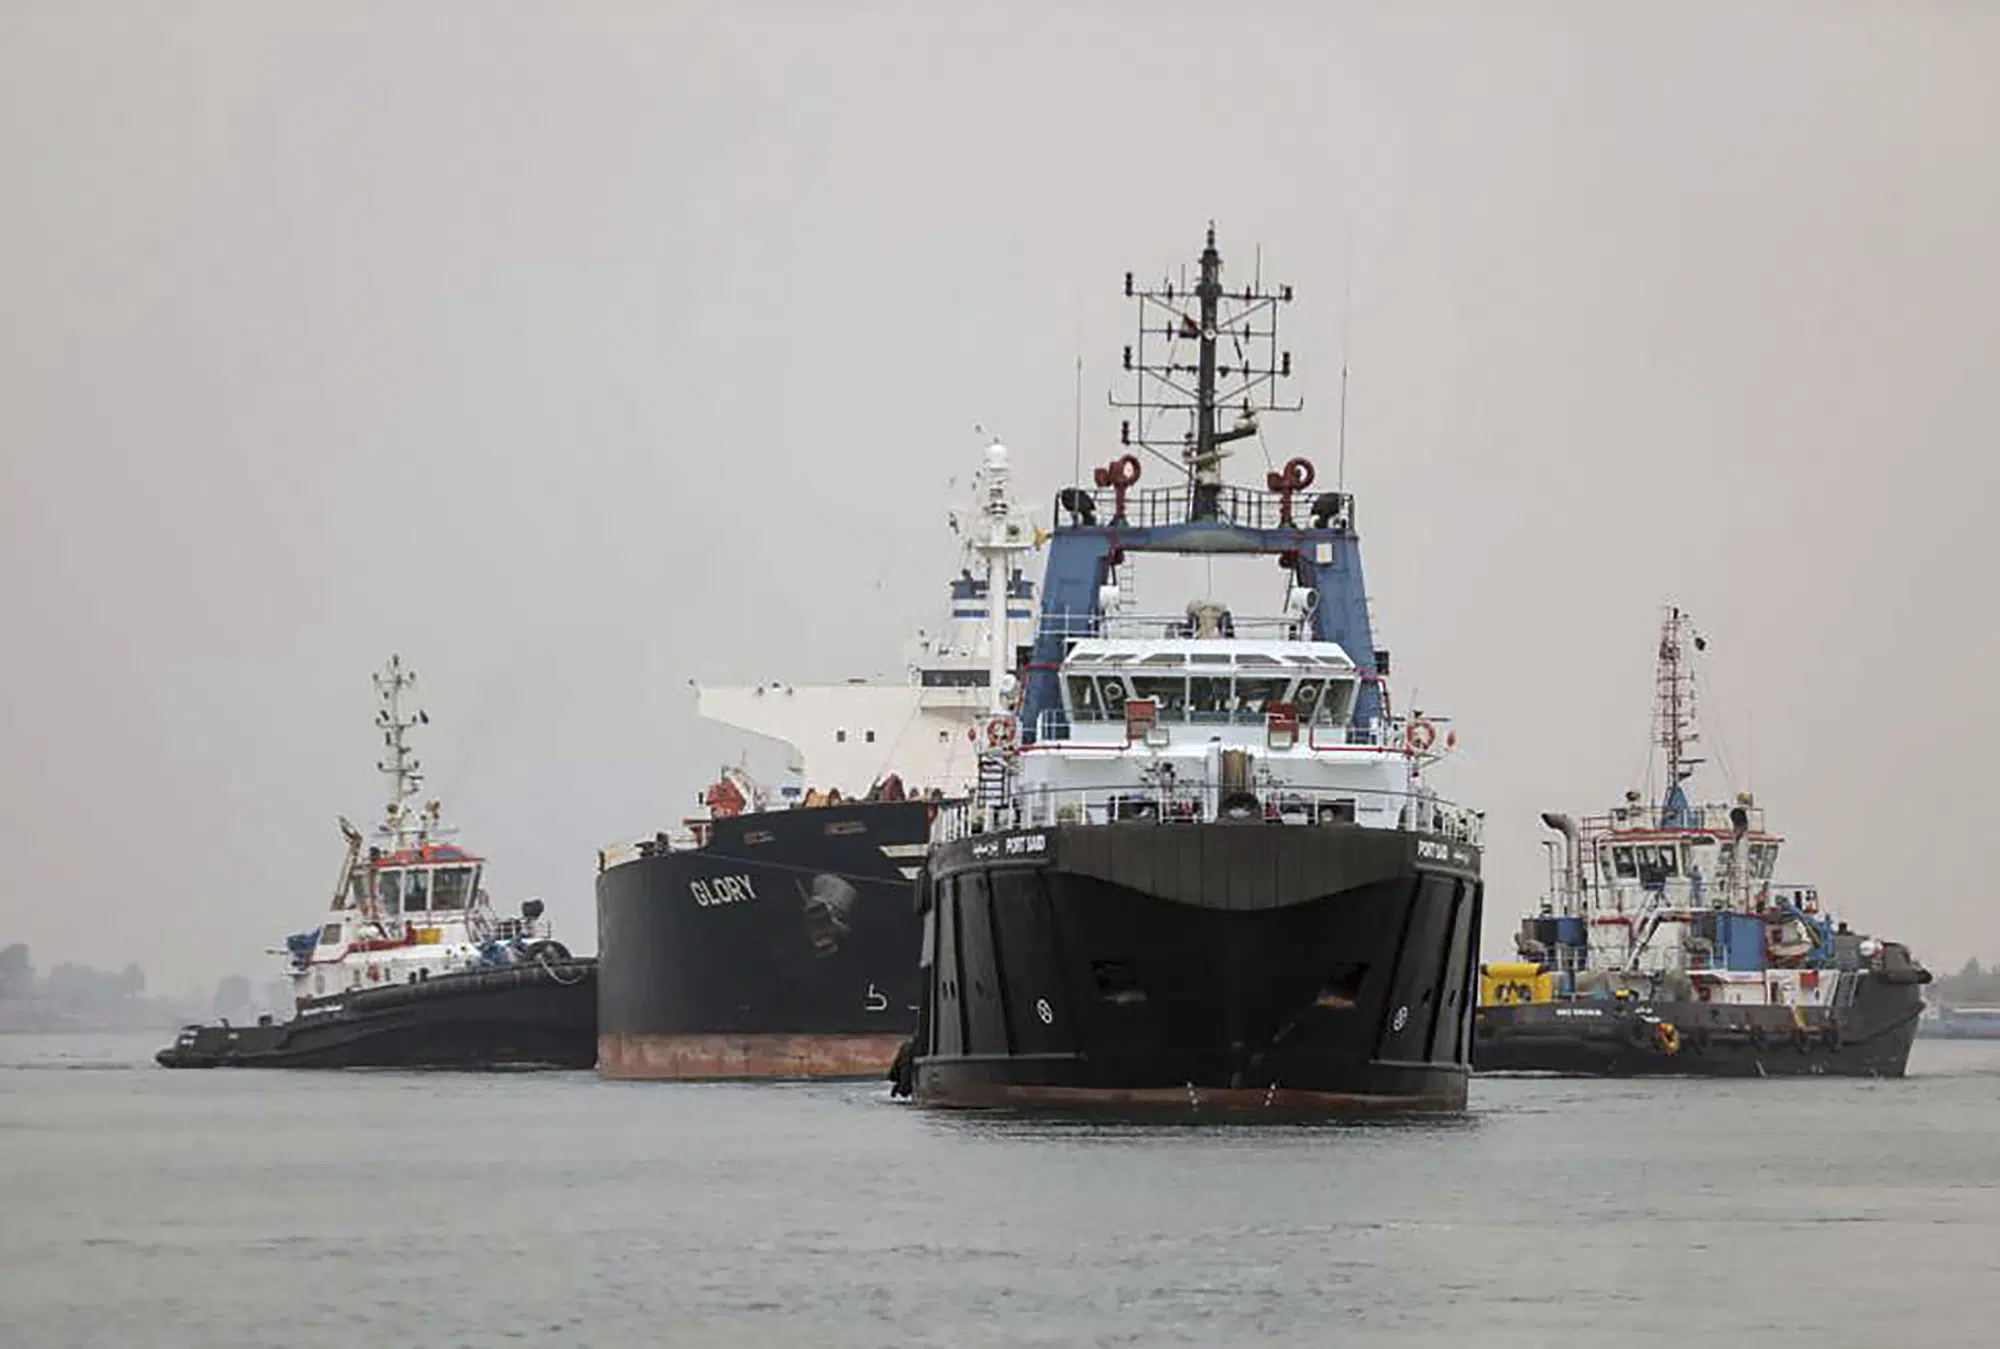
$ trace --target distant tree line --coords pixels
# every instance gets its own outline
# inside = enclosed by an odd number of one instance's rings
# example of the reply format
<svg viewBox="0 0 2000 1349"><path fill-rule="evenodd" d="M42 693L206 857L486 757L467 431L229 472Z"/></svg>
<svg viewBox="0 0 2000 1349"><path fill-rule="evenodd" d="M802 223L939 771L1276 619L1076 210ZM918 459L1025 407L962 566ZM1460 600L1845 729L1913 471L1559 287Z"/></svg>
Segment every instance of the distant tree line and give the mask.
<svg viewBox="0 0 2000 1349"><path fill-rule="evenodd" d="M146 990L145 972L135 963L126 965L122 970L108 971L71 963L58 964L46 975L37 977L28 946L17 942L0 949L0 998L46 1000L76 1012L108 1004L125 1003L140 997Z"/></svg>
<svg viewBox="0 0 2000 1349"><path fill-rule="evenodd" d="M0 1029L83 1029L174 1025L215 1015L246 1020L256 1015L261 1003L274 1006L271 989L256 990L243 975L221 979L212 998L147 996L147 979L142 967L133 962L116 971L71 963L58 964L45 974L37 974L28 945L17 942L0 947ZM285 1004L290 996L277 989Z"/></svg>
<svg viewBox="0 0 2000 1349"><path fill-rule="evenodd" d="M1927 1001L1949 1006L2000 1004L2000 968L1983 969L1978 959L1969 959L1956 974L1935 978L1930 988Z"/></svg>

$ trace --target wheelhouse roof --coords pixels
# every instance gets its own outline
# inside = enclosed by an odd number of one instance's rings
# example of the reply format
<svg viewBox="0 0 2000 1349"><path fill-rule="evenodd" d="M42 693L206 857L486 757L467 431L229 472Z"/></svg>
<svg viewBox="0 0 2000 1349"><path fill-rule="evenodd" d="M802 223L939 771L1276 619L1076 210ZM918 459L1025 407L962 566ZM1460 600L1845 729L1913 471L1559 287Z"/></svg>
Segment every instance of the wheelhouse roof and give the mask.
<svg viewBox="0 0 2000 1349"><path fill-rule="evenodd" d="M413 849L404 849L370 858L368 863L377 869L434 864L476 864L484 860L454 845L444 844L433 844Z"/></svg>
<svg viewBox="0 0 2000 1349"><path fill-rule="evenodd" d="M1295 673L1354 674L1355 664L1338 644L1274 639L1177 637L1173 638L1096 638L1079 641L1063 659L1064 672L1172 672L1219 673L1235 670L1264 673L1280 670Z"/></svg>

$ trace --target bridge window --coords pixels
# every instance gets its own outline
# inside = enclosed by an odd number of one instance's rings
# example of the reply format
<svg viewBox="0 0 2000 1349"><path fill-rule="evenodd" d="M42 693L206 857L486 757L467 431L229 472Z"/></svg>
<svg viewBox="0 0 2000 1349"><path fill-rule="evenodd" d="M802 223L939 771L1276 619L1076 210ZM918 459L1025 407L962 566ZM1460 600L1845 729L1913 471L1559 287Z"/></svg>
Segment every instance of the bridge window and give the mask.
<svg viewBox="0 0 2000 1349"><path fill-rule="evenodd" d="M1178 676L1136 676L1133 680L1134 696L1139 699L1153 699L1158 705L1158 720L1165 722L1177 722L1186 720L1187 708L1187 680Z"/></svg>
<svg viewBox="0 0 2000 1349"><path fill-rule="evenodd" d="M1292 697L1301 724L1311 724L1316 718L1321 705L1325 681L1318 679L1303 679L1297 684Z"/></svg>
<svg viewBox="0 0 2000 1349"><path fill-rule="evenodd" d="M1128 686L1124 679L1119 677L1105 677L1100 680L1102 703L1107 712L1122 715L1123 707L1128 697Z"/></svg>
<svg viewBox="0 0 2000 1349"><path fill-rule="evenodd" d="M1282 699L1289 681L1283 678L1244 677L1236 680L1234 705L1235 719L1239 722L1254 722L1261 721L1269 704Z"/></svg>
<svg viewBox="0 0 2000 1349"><path fill-rule="evenodd" d="M380 873L379 885L382 907L385 914L391 916L399 915L402 910L402 893L403 873L396 871Z"/></svg>
<svg viewBox="0 0 2000 1349"><path fill-rule="evenodd" d="M466 907L471 897L473 882L473 869L469 867L457 867L439 870L434 876L430 907L433 911L458 910Z"/></svg>
<svg viewBox="0 0 2000 1349"><path fill-rule="evenodd" d="M983 687L988 683L988 673L987 669L927 668L920 671L920 682L923 687Z"/></svg>
<svg viewBox="0 0 2000 1349"><path fill-rule="evenodd" d="M332 946L339 945L342 939L342 925L337 922L331 922L324 925L317 943L322 946Z"/></svg>
<svg viewBox="0 0 2000 1349"><path fill-rule="evenodd" d="M1326 691L1321 700L1320 724L1346 726L1351 720L1357 685L1353 679L1328 679Z"/></svg>
<svg viewBox="0 0 2000 1349"><path fill-rule="evenodd" d="M363 869L357 868L350 873L346 907L361 908L368 898L369 873Z"/></svg>
<svg viewBox="0 0 2000 1349"><path fill-rule="evenodd" d="M1068 681L1072 714L1078 721L1091 722L1104 720L1104 707L1099 697L1097 680L1087 675L1072 675Z"/></svg>
<svg viewBox="0 0 2000 1349"><path fill-rule="evenodd" d="M1629 847L1619 847L1612 850L1615 873L1619 879L1634 879L1638 873L1633 854L1633 849Z"/></svg>
<svg viewBox="0 0 2000 1349"><path fill-rule="evenodd" d="M429 873L424 871L411 871L405 875L403 902L404 912L425 912L429 906Z"/></svg>
<svg viewBox="0 0 2000 1349"><path fill-rule="evenodd" d="M1189 698L1190 720L1195 722L1226 723L1229 719L1232 681L1226 677L1195 676L1190 681L1190 694Z"/></svg>

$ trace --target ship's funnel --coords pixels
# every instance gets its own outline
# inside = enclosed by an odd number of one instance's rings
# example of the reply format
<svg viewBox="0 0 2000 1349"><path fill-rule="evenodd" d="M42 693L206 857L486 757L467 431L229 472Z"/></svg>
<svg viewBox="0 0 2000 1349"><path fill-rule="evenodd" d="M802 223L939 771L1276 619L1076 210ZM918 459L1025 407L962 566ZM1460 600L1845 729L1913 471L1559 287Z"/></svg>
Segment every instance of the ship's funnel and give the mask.
<svg viewBox="0 0 2000 1349"><path fill-rule="evenodd" d="M1564 852L1564 889L1569 891L1564 903L1573 903L1576 892L1581 889L1582 882L1579 832L1574 820L1567 814L1555 812L1542 812L1541 819L1546 826L1562 833L1565 839Z"/></svg>

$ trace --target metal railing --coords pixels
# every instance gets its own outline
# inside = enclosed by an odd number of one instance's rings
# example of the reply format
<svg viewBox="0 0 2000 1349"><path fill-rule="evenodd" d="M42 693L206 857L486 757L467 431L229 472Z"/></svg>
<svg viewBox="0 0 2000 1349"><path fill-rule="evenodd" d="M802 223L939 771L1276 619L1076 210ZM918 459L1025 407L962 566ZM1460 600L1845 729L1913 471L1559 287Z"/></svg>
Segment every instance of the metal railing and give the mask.
<svg viewBox="0 0 2000 1349"><path fill-rule="evenodd" d="M1634 804L1617 808L1608 813L1584 817L1579 822L1580 831L1587 840L1616 831L1694 829L1731 833L1735 827L1729 816L1734 806L1723 804L1689 804L1682 818L1676 818L1670 823L1670 813L1658 804ZM1745 807L1749 831L1760 832L1764 831L1764 813L1762 807Z"/></svg>
<svg viewBox="0 0 2000 1349"><path fill-rule="evenodd" d="M1258 784L1249 785L1178 780L1162 785L1072 786L1014 785L999 804L958 803L941 808L934 823L933 842L948 842L980 832L1070 824L1087 825L1138 822L1163 825L1259 819L1272 824L1295 825L1360 823L1386 829L1436 835L1477 846L1483 843L1484 815L1426 791Z"/></svg>
<svg viewBox="0 0 2000 1349"><path fill-rule="evenodd" d="M1065 611L1045 611L1038 617L1037 636L1057 636L1069 641L1096 638L1155 639L1193 639L1197 631L1194 618L1186 613L1137 614ZM1230 612L1220 638L1259 638L1267 640L1312 641L1310 615L1286 616L1254 615L1241 617ZM1217 662L1217 669L1227 671L1233 667ZM1285 667L1272 666L1263 668L1277 670Z"/></svg>
<svg viewBox="0 0 2000 1349"><path fill-rule="evenodd" d="M1066 488L1056 496L1056 520L1088 526L1149 528L1205 522L1194 520L1195 493L1188 485L1126 490L1122 517L1119 513L1115 489ZM1314 529L1313 502L1323 494L1309 490L1290 494L1290 519L1286 518L1285 494L1262 489L1227 485L1210 494L1214 501L1214 514L1208 518L1225 525L1260 530ZM1345 528L1351 519L1351 499L1343 497L1339 511L1329 518L1328 528ZM1070 504L1088 499L1090 511L1080 515Z"/></svg>
<svg viewBox="0 0 2000 1349"><path fill-rule="evenodd" d="M1364 726L1326 722L1301 722L1297 729L1299 744L1308 748L1372 747L1387 748L1400 741L1404 728L1377 721ZM1036 716L1034 729L1036 742L1045 744L1065 740L1067 727L1121 725L1127 720L1123 711L1080 709L1066 714L1060 707L1044 709ZM1172 736L1176 727L1208 728L1226 726L1267 727L1270 715L1265 710L1195 711L1175 716L1161 716L1152 723Z"/></svg>

